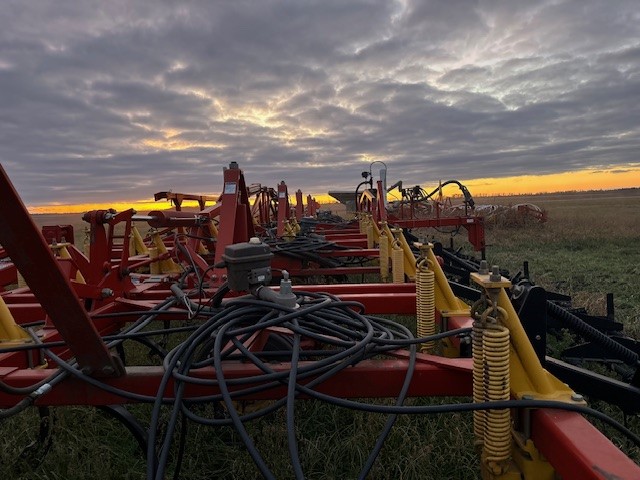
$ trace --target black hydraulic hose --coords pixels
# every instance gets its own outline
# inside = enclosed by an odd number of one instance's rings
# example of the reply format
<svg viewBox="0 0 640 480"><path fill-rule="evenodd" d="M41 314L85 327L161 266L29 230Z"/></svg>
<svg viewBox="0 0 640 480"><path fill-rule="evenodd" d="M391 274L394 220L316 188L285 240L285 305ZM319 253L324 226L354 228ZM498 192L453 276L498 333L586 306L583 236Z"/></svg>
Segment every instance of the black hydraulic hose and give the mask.
<svg viewBox="0 0 640 480"><path fill-rule="evenodd" d="M425 200L430 198L444 187L450 184L457 184L463 194L466 203L472 208L474 207L475 203L469 191L466 186L465 186L457 180L448 180L440 185L436 188L429 194L425 195Z"/></svg>
<svg viewBox="0 0 640 480"><path fill-rule="evenodd" d="M387 438L399 415L393 412L388 418L384 428L378 437L374 448L370 453L368 458L359 476L359 480L364 480L368 475L379 454L382 449ZM415 345L411 345L410 352L409 363L401 391L397 399L396 404L398 406L402 406L407 396L410 385L412 380L416 362L416 356L417 350Z"/></svg>
<svg viewBox="0 0 640 480"><path fill-rule="evenodd" d="M627 365L637 366L639 357L636 353L612 339L608 336L591 326L575 315L551 301L547 300L547 310L551 316L561 321L584 337L598 344L619 356Z"/></svg>
<svg viewBox="0 0 640 480"><path fill-rule="evenodd" d="M358 204L359 200L358 196L360 187L363 185L369 184L371 189L372 187L373 189L373 185L371 180L365 180L361 182L360 182L356 188L355 191L355 198L356 210L358 210Z"/></svg>

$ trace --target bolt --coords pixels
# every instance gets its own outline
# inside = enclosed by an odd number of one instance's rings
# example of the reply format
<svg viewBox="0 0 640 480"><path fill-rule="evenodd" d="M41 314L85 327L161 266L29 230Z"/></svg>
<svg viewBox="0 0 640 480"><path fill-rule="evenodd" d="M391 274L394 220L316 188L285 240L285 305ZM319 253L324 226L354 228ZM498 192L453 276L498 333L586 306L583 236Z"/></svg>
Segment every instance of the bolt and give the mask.
<svg viewBox="0 0 640 480"><path fill-rule="evenodd" d="M485 275L489 273L488 266L488 264L486 260L482 260L481 259L479 268L478 273L482 275Z"/></svg>
<svg viewBox="0 0 640 480"><path fill-rule="evenodd" d="M85 375L90 375L92 372L92 368L88 366L85 366L81 368L81 373Z"/></svg>
<svg viewBox="0 0 640 480"><path fill-rule="evenodd" d="M499 268L497 265L493 265L489 280L493 282L497 282L501 281L502 277L501 277Z"/></svg>
<svg viewBox="0 0 640 480"><path fill-rule="evenodd" d="M536 335L535 338L538 342L539 341L542 339L541 335Z"/></svg>
<svg viewBox="0 0 640 480"><path fill-rule="evenodd" d="M101 294L102 298L106 298L110 297L114 295L114 291L112 289L108 288L104 288L101 290Z"/></svg>
<svg viewBox="0 0 640 480"><path fill-rule="evenodd" d="M102 373L106 375L112 375L115 371L114 367L107 365L102 368Z"/></svg>
<svg viewBox="0 0 640 480"><path fill-rule="evenodd" d="M527 394L526 394L522 396L522 400L533 400L535 399L533 395Z"/></svg>
<svg viewBox="0 0 640 480"><path fill-rule="evenodd" d="M571 396L571 400L574 401L578 402L583 401L584 397L580 394L574 393Z"/></svg>

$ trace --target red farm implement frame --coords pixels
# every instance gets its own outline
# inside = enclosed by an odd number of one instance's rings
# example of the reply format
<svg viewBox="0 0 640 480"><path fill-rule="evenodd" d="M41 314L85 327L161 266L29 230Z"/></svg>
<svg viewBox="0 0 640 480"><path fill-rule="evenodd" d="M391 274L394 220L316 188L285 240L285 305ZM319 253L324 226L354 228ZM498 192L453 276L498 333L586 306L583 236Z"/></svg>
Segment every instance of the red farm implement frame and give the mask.
<svg viewBox="0 0 640 480"><path fill-rule="evenodd" d="M357 212L361 215L370 215L374 223L387 222L397 227L405 229L424 228L440 229L445 228L459 229L463 227L467 232L469 241L475 250L484 253L486 247L483 217L473 213L474 202L465 186L454 180L446 182L439 187L440 189L450 183L454 183L460 186L465 198L464 208L461 215L458 209L446 211L440 202L430 200L438 189L430 194L424 194L421 188L415 187L407 193L407 189L401 189L403 197L392 213L388 212L386 196L391 189L386 189L382 180L378 180L374 190L373 181L369 180L371 187L359 193L357 204ZM429 208L428 215L424 213L425 205ZM413 193L414 189L419 189L420 194Z"/></svg>
<svg viewBox="0 0 640 480"><path fill-rule="evenodd" d="M275 270L285 267L298 274L344 275L369 271L360 266L327 267L296 255L282 255L282 248L254 238L265 225L255 225L244 174L235 163L225 170L223 191L216 204L196 212L156 211L144 216L133 212L94 211L84 215L91 228L89 257L69 243L63 256L41 236L5 172L0 168L0 254L23 275L28 286L3 292L0 298L0 401L4 418L31 406L90 405L102 406L146 402L154 405L154 416L162 404L171 405L173 414L198 403L218 402L226 406L227 419L192 417L212 426L223 422L236 426L262 475L274 478L242 425L249 417L286 407L289 423L296 402L311 397L339 405L392 414L425 414L474 410L474 435L482 450L479 461L483 479L640 479L640 468L585 419L583 413L591 413L581 396L543 369L507 293L511 283L496 271L482 268L471 276L482 296L471 308L455 296L430 245L420 245L417 259L382 217L374 220L380 234L413 270L404 270L400 282L291 286L288 273ZM190 330L189 340L164 355L161 366L128 365L120 347L123 341L142 339L152 345L152 335ZM339 247L329 247L325 238L317 258L331 259L345 254L383 260L380 249L367 244L367 234L359 231L328 233ZM290 207L285 183L266 199L260 217L279 228L286 218L301 218L301 192L295 209ZM164 478L170 433L159 440L152 421L147 440L149 478ZM405 397L473 396L473 402L442 406L404 407ZM394 322L374 315L395 314L416 315L418 339ZM236 401L272 400L271 405L248 416L236 411ZM394 406L360 403L357 398L398 398ZM145 240L134 225L143 221L154 229ZM159 332L146 330L156 318L171 325ZM272 271L281 278L279 288L269 288ZM297 478L302 475L299 459L291 458ZM472 355L467 359L459 353L471 344ZM437 342L446 356L434 355ZM313 216L313 200L306 213Z"/></svg>

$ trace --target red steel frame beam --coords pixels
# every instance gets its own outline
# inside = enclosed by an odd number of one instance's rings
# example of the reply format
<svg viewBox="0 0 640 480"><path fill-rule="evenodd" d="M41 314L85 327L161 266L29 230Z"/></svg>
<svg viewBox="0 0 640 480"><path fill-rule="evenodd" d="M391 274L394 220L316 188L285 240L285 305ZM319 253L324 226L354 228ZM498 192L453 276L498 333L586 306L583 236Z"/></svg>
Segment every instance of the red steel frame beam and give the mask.
<svg viewBox="0 0 640 480"><path fill-rule="evenodd" d="M636 480L640 478L640 467L636 464L617 448L601 433L579 413L556 410L541 409L531 411L531 432L534 443L538 449L554 467L563 480Z"/></svg>
<svg viewBox="0 0 640 480"><path fill-rule="evenodd" d="M396 397L401 390L408 367L408 360L404 358L381 360L365 360L344 369L313 389L320 392L343 398L365 398ZM408 393L411 397L430 396L471 396L471 359L449 359L419 354ZM132 403L133 401L111 393L71 376L36 401L36 405L96 405ZM127 376L104 379L105 384L133 393L155 397L164 371L163 367L147 366L143 367L127 367ZM3 383L16 387L31 385L50 376L55 371L51 369L30 369L0 368ZM260 375L264 373L254 365L242 362L224 361L224 375L228 380ZM286 385L241 397L245 400L265 400L282 398L286 393ZM219 393L219 389L211 385L190 385L185 388L185 398ZM193 377L216 380L215 370L211 367L190 371ZM11 406L19 400L16 396L0 392L0 406ZM289 362L269 363L270 368L276 371L287 371L291 368ZM173 395L173 379L164 392L169 398ZM298 367L302 367L309 362L300 361ZM247 385L239 387L230 387L230 391Z"/></svg>
<svg viewBox="0 0 640 480"><path fill-rule="evenodd" d="M427 227L434 228L450 226L452 227L461 226L467 230L469 242L473 245L476 251L480 251L485 249L486 245L484 229L484 221L482 217L441 217L439 218L417 219L389 219L389 223L391 223L395 226L403 228L418 228Z"/></svg>
<svg viewBox="0 0 640 480"><path fill-rule="evenodd" d="M0 164L0 242L66 342L82 368L97 375L111 375L122 372L118 361L111 355L59 265L21 200L4 170Z"/></svg>

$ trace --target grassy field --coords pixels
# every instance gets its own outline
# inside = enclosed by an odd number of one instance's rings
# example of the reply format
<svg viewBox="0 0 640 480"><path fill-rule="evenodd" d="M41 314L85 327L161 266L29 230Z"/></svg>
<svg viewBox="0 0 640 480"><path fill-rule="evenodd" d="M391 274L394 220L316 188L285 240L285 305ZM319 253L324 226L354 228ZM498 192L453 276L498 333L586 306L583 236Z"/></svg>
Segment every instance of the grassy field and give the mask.
<svg viewBox="0 0 640 480"><path fill-rule="evenodd" d="M591 313L603 314L605 293L615 293L616 320L624 322L626 331L640 338L640 294L637 289L640 260L640 189L625 191L545 195L525 198L507 197L478 199L479 203L534 203L548 210L548 223L519 226L499 225L487 230L488 260L515 273L527 259L535 282L548 289L572 295L575 305L587 307ZM79 479L144 478L145 463L132 437L116 422L93 409L82 407L56 408L52 429L54 433L51 451L40 461L37 455L19 455L38 436L37 413L31 410L0 423L0 478ZM401 417L381 453L369 478L377 479L479 479L478 459L472 447L471 414ZM296 406L297 433L304 471L310 479L356 478L385 421L385 417L353 412L309 401ZM193 426L189 431L181 478L255 479L260 477L237 434L228 428L213 429ZM293 478L288 458L284 411L248 425L250 432L277 478ZM68 216L35 216L36 223L78 223L79 215ZM149 415L149 408L143 405L132 407L132 411L145 422ZM639 452L618 438L619 444L637 459ZM452 399L433 400L417 399L411 403L447 402ZM636 432L640 430L636 417L628 422ZM608 408L609 414L622 418L616 409ZM82 229L76 227L76 239L82 239Z"/></svg>

